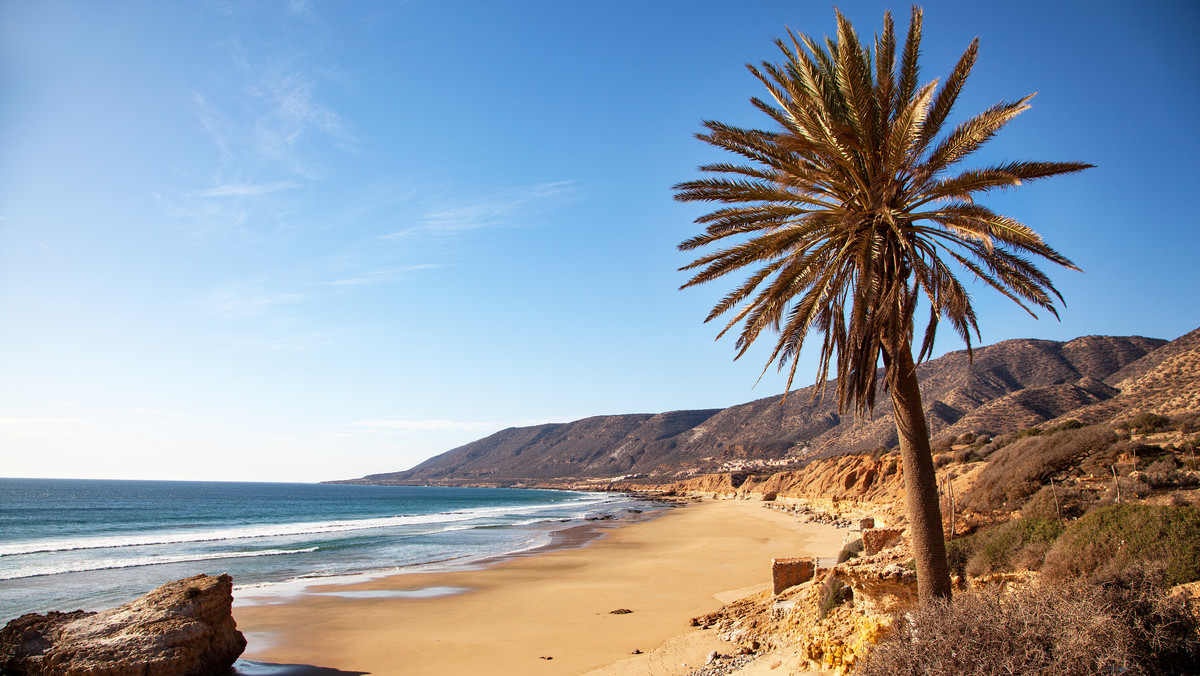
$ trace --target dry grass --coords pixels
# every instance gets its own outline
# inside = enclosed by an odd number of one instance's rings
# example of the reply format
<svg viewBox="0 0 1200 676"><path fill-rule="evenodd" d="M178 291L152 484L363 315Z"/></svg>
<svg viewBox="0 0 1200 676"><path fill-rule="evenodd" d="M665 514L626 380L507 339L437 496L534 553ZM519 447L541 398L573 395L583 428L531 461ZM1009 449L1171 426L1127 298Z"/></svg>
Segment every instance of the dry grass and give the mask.
<svg viewBox="0 0 1200 676"><path fill-rule="evenodd" d="M1052 476L1074 466L1084 458L1113 446L1120 438L1110 425L1094 425L1080 428L1065 429L1043 434L1030 434L1007 443L988 456L988 465L982 470L973 488L963 496L963 505L968 509L979 512L1017 509ZM1004 443L999 437L993 444Z"/></svg>

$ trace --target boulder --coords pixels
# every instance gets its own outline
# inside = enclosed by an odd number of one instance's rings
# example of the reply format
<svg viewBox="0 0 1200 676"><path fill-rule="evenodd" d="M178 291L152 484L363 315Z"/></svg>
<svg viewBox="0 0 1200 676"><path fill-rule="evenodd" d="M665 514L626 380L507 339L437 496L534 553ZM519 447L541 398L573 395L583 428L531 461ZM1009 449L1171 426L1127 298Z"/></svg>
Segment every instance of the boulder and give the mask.
<svg viewBox="0 0 1200 676"><path fill-rule="evenodd" d="M8 673L36 676L64 676L80 674L95 676L205 676L225 673L247 645L232 616L232 578L226 574L218 576L200 575L169 583L128 604L96 613L77 611L71 613L27 614L8 623L0 633L0 669Z"/></svg>
<svg viewBox="0 0 1200 676"><path fill-rule="evenodd" d="M855 607L863 612L875 614L885 614L904 610L915 605L918 599L916 572L896 563L889 564L869 563L865 565L839 567L839 577L850 586Z"/></svg>

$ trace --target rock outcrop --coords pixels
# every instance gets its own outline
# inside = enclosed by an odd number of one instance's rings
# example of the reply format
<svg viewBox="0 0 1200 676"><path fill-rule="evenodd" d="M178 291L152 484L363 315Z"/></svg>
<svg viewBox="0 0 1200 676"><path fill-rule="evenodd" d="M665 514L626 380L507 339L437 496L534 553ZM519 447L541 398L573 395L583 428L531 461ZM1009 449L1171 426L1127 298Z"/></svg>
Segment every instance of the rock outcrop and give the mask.
<svg viewBox="0 0 1200 676"><path fill-rule="evenodd" d="M96 613L77 611L70 613L26 614L8 623L0 633L0 669L7 673L34 676L62 676L82 674L93 676L206 676L226 673L247 645L232 616L232 578L227 573L219 576L199 575L167 584L128 604Z"/></svg>

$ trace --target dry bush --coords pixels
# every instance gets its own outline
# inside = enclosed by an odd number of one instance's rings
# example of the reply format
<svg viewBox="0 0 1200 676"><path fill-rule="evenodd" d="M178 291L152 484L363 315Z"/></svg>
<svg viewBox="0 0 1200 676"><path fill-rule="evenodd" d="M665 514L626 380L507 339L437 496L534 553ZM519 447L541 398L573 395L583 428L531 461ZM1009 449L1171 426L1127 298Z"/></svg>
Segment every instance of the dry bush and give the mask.
<svg viewBox="0 0 1200 676"><path fill-rule="evenodd" d="M1124 503L1130 500L1146 498L1153 492L1150 485L1140 477L1134 476L1120 476L1115 485L1109 482L1107 492L1101 495L1088 509L1089 513L1100 509L1120 504L1117 499L1119 496ZM1118 472L1128 471L1128 466L1118 466Z"/></svg>
<svg viewBox="0 0 1200 676"><path fill-rule="evenodd" d="M1159 565L1138 563L1118 572L1096 580L1105 608L1132 633L1128 649L1135 664L1141 665L1143 673L1156 674L1196 674L1200 669L1200 622L1192 601L1185 595L1171 593L1172 582L1168 571Z"/></svg>
<svg viewBox="0 0 1200 676"><path fill-rule="evenodd" d="M904 620L868 654L858 672L867 676L900 675L957 676L961 674L1040 674L1064 676L1105 673L1129 673L1130 662L1117 621L1111 617L1097 617L1102 606L1097 593L1066 595L1051 589L1036 589L1003 596L998 593L959 593L950 603L941 602L924 605Z"/></svg>
<svg viewBox="0 0 1200 676"><path fill-rule="evenodd" d="M933 454L945 453L950 451L955 441L955 437L951 436L944 436L931 440L930 444L931 450Z"/></svg>
<svg viewBox="0 0 1200 676"><path fill-rule="evenodd" d="M985 459L994 453L1007 446L1017 439L1017 433L1006 433L994 437L975 452L981 458Z"/></svg>
<svg viewBox="0 0 1200 676"><path fill-rule="evenodd" d="M1178 415L1172 417L1171 428L1179 431L1185 434L1200 432L1200 412L1194 412L1192 413L1185 413Z"/></svg>
<svg viewBox="0 0 1200 676"><path fill-rule="evenodd" d="M1018 508L1027 497L1037 492L1048 478L1072 466L1081 459L1113 445L1119 438L1109 425L1094 425L1085 427L1023 437L1004 446L990 455L988 465L982 469L973 488L964 494L962 504L968 509L980 512Z"/></svg>
<svg viewBox="0 0 1200 676"><path fill-rule="evenodd" d="M1082 516L1097 500L1095 493L1069 486L1047 484L1025 502L1021 509L1021 515L1026 518L1060 519L1058 518L1073 519Z"/></svg>
<svg viewBox="0 0 1200 676"><path fill-rule="evenodd" d="M1118 474L1124 474L1146 465L1165 453L1162 448L1127 439L1120 439L1108 447L1095 450L1079 463L1080 473L1092 476L1109 476L1115 467Z"/></svg>
<svg viewBox="0 0 1200 676"><path fill-rule="evenodd" d="M1119 673L1128 676L1189 674L1200 659L1200 629L1185 597L1168 595L1162 576L1139 568L1095 584L1077 582L1065 585L1038 585L1006 594L996 591L958 594L951 602L933 602L897 620L895 631L880 641L864 660L856 673L872 676L899 674L936 676L966 674L983 676L1019 674L1066 676Z"/></svg>
<svg viewBox="0 0 1200 676"><path fill-rule="evenodd" d="M1146 483L1153 488L1189 487L1197 485L1198 481L1196 477L1181 470L1180 464L1173 454L1165 454L1152 460L1146 467L1142 475Z"/></svg>
<svg viewBox="0 0 1200 676"><path fill-rule="evenodd" d="M1123 504L1097 508L1069 526L1046 557L1042 571L1043 577L1051 581L1067 580L1085 577L1101 578L1114 575L1134 564L1152 564L1161 567L1167 583L1172 585L1200 580L1200 509L1192 506L1156 506L1140 504Z"/></svg>

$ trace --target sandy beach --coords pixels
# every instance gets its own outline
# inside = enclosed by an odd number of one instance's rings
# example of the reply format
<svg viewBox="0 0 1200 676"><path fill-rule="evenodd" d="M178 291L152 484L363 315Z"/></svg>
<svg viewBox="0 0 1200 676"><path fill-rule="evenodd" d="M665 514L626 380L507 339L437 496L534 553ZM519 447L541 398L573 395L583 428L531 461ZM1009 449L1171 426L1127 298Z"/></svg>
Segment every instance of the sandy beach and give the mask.
<svg viewBox="0 0 1200 676"><path fill-rule="evenodd" d="M689 619L769 586L772 557L808 555L835 556L846 532L829 526L801 523L756 501L708 501L674 509L654 519L613 528L582 547L557 549L504 561L481 570L398 575L350 585L311 588L308 593L279 602L236 607L236 620L250 641L244 659L273 664L297 664L377 675L524 674L616 676L630 674L666 676L685 673L702 665L709 651L730 648L711 632L691 628Z"/></svg>

